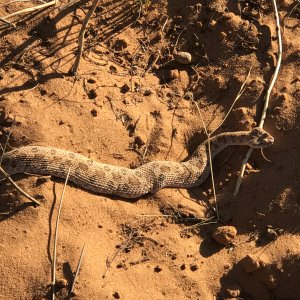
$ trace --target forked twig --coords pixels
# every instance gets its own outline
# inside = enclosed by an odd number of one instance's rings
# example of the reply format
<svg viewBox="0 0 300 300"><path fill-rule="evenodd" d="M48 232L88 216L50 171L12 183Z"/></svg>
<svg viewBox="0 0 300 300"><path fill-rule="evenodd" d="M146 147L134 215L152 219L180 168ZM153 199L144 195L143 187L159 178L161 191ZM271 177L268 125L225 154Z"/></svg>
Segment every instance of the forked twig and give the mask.
<svg viewBox="0 0 300 300"><path fill-rule="evenodd" d="M60 217L62 206L62 204L66 188L70 173L71 169L71 167L69 167L66 178L62 193L60 200L57 216L55 229L54 240L53 256L52 267L52 300L56 299L55 298L55 293L56 275L56 265L57 247L58 229L59 225Z"/></svg>
<svg viewBox="0 0 300 300"><path fill-rule="evenodd" d="M264 104L262 113L259 125L258 127L263 128L263 127L267 112L270 96L272 90L276 81L281 66L282 54L282 40L280 26L279 16L277 7L276 0L272 0L273 2L274 10L276 21L277 40L278 42L278 53L277 64L273 75L264 99ZM244 173L246 166L251 155L253 151L253 148L250 148L247 153L242 163L235 189L233 195L236 196L238 194Z"/></svg>
<svg viewBox="0 0 300 300"><path fill-rule="evenodd" d="M0 171L5 177L5 179L8 179L15 188L22 194L27 198L33 202L37 205L40 205L40 202L28 194L16 184L7 172L0 166Z"/></svg>
<svg viewBox="0 0 300 300"><path fill-rule="evenodd" d="M79 66L83 51L84 43L84 37L86 29L87 26L97 6L98 6L99 0L94 0L90 9L86 15L85 19L84 20L79 34L79 38L78 51L74 65L72 69L72 75L76 76L78 71Z"/></svg>

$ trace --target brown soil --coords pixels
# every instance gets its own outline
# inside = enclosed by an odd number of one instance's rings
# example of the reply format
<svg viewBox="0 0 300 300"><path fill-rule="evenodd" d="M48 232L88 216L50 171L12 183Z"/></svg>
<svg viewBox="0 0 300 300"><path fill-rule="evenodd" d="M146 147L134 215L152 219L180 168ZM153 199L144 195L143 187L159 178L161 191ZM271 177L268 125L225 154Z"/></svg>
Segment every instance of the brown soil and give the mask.
<svg viewBox="0 0 300 300"><path fill-rule="evenodd" d="M123 166L134 167L150 160L184 160L205 137L201 119L192 98L198 103L205 122L210 130L217 128L237 94L251 66L252 70L243 95L228 118L217 132L251 129L258 123L263 105L263 99L277 61L276 27L271 1L188 0L158 1L102 1L87 27L84 51L77 78L69 74L75 60L82 21L91 4L81 1L68 7L64 0L56 7L21 15L11 19L18 27L12 28L0 22L0 125L2 146L11 132L8 148L32 144L59 147L77 152L102 162ZM82 247L86 245L85 254L73 295L75 299L238 299L300 299L299 172L300 46L299 7L287 16L297 1L281 0L279 8L281 22L285 21L282 68L272 94L265 127L275 138L275 144L263 152L271 162L266 161L258 150L251 156L240 192L236 198L232 196L241 162L247 152L247 147L232 147L222 152L215 160L214 168L220 224L198 224L204 219L214 215L214 203L211 191L211 179L195 190L164 189L155 194L132 201L91 194L70 184L66 190L59 229L57 261L57 299L65 299L76 269ZM7 182L1 182L0 223L0 299L50 299L51 268L54 226L63 183L55 179L32 176L13 176L17 183L29 193L39 197L41 205L35 208ZM219 225L235 226L238 235L226 246L218 245L211 235ZM18 2L5 7L1 1L0 17L41 2ZM192 56L191 64L180 64L172 58L175 51L188 51Z"/></svg>

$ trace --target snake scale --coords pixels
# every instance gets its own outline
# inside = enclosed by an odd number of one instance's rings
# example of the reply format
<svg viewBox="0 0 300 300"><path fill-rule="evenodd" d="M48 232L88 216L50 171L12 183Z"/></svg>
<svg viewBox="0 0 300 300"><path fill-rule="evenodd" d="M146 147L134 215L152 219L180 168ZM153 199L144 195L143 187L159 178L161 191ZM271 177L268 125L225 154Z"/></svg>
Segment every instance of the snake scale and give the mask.
<svg viewBox="0 0 300 300"><path fill-rule="evenodd" d="M198 186L206 180L210 172L208 150L208 140L199 145L195 151L188 160L183 162L163 161L155 161L147 163L135 169L131 169L97 162L90 159L82 155L56 148L37 146L26 146L15 149L4 154L1 165L6 172L11 175L19 173L28 173L44 175L50 175L65 179L70 167L70 173L69 180L79 186L94 193L115 195L126 198L136 198L148 193L155 193L160 189L165 187L186 188L190 188ZM273 144L274 138L267 132L260 128L255 128L250 131L243 131L222 133L211 138L210 140L212 159L220 152L227 147L231 145L246 145L255 148L262 148L267 147Z"/></svg>

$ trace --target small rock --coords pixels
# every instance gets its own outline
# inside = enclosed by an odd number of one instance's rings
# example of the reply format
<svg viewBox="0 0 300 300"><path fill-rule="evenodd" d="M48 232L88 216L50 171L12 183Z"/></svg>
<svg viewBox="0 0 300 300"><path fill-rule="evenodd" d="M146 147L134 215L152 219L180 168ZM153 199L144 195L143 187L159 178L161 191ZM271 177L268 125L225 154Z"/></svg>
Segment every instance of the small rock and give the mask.
<svg viewBox="0 0 300 300"><path fill-rule="evenodd" d="M40 94L41 96L45 96L47 94L47 90L42 88L40 90Z"/></svg>
<svg viewBox="0 0 300 300"><path fill-rule="evenodd" d="M159 32L159 33L150 40L150 44L153 45L157 43L162 39L163 35L163 34Z"/></svg>
<svg viewBox="0 0 300 300"><path fill-rule="evenodd" d="M60 288L63 288L68 286L68 283L66 279L62 278L61 279L57 279L56 282L56 286Z"/></svg>
<svg viewBox="0 0 300 300"><path fill-rule="evenodd" d="M91 99L96 99L97 97L97 91L95 89L91 89L88 93L88 98Z"/></svg>
<svg viewBox="0 0 300 300"><path fill-rule="evenodd" d="M178 78L179 76L179 71L176 69L172 70L170 70L168 76L170 80L173 80Z"/></svg>
<svg viewBox="0 0 300 300"><path fill-rule="evenodd" d="M95 117L96 117L98 113L97 114L97 110L93 109L91 111L92 116Z"/></svg>
<svg viewBox="0 0 300 300"><path fill-rule="evenodd" d="M239 296L241 291L240 292L240 288L238 284L234 282L231 282L231 283L227 285L226 292L229 295L227 296L233 297L237 297Z"/></svg>
<svg viewBox="0 0 300 300"><path fill-rule="evenodd" d="M112 48L117 51L121 51L128 47L128 42L124 39L117 39L114 44Z"/></svg>
<svg viewBox="0 0 300 300"><path fill-rule="evenodd" d="M153 94L154 93L153 90L149 89L146 89L144 92L144 96L149 96Z"/></svg>
<svg viewBox="0 0 300 300"><path fill-rule="evenodd" d="M267 228L266 235L266 236L268 239L273 241L277 239L278 238L278 234L275 230L271 228Z"/></svg>
<svg viewBox="0 0 300 300"><path fill-rule="evenodd" d="M190 266L190 270L194 272L195 271L199 269L199 266L196 264L191 264Z"/></svg>
<svg viewBox="0 0 300 300"><path fill-rule="evenodd" d="M192 60L192 57L190 53L189 52L185 52L181 51L180 52L174 53L174 58L178 63L183 64L190 64Z"/></svg>
<svg viewBox="0 0 300 300"><path fill-rule="evenodd" d="M5 122L9 125L10 125L15 122L15 118L12 114L8 114L5 120Z"/></svg>
<svg viewBox="0 0 300 300"><path fill-rule="evenodd" d="M112 295L114 299L120 299L121 298L119 293L118 292L114 292L113 295Z"/></svg>
<svg viewBox="0 0 300 300"><path fill-rule="evenodd" d="M91 84L97 83L96 82L96 80L92 78L90 78L86 81Z"/></svg>
<svg viewBox="0 0 300 300"><path fill-rule="evenodd" d="M249 274L259 269L260 268L260 264L257 258L249 254L250 255L245 256L242 260L242 265L244 269L245 272Z"/></svg>
<svg viewBox="0 0 300 300"><path fill-rule="evenodd" d="M162 271L162 268L158 266L157 265L154 269L154 272L158 273Z"/></svg>
<svg viewBox="0 0 300 300"><path fill-rule="evenodd" d="M130 88L128 84L124 84L121 88L120 92L121 90L121 94L122 92L124 94L130 91Z"/></svg>
<svg viewBox="0 0 300 300"><path fill-rule="evenodd" d="M236 236L237 232L236 228L232 226L221 226L217 228L216 228L212 234L213 238L220 244L225 245L229 244L233 239Z"/></svg>

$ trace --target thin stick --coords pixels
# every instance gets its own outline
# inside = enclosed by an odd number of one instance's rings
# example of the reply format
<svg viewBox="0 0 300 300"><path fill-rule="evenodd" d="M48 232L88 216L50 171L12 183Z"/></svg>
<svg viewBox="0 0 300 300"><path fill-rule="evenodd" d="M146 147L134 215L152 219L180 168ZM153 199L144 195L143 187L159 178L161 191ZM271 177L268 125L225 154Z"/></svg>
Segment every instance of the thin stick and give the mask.
<svg viewBox="0 0 300 300"><path fill-rule="evenodd" d="M1 17L0 16L0 21L6 24L7 25L9 25L15 28L16 28L16 25L6 20Z"/></svg>
<svg viewBox="0 0 300 300"><path fill-rule="evenodd" d="M0 171L5 177L5 179L8 179L15 188L22 194L27 198L33 202L37 205L40 205L40 202L28 194L15 183L7 172L0 166Z"/></svg>
<svg viewBox="0 0 300 300"><path fill-rule="evenodd" d="M3 20L7 20L7 19L20 14L27 13L44 8L54 5L56 5L56 1L58 0L54 0L47 3L39 5L21 10L18 11L7 15L0 18Z"/></svg>
<svg viewBox="0 0 300 300"><path fill-rule="evenodd" d="M264 99L264 104L262 113L259 125L260 128L263 128L264 122L266 117L269 101L270 95L276 81L281 66L282 54L282 39L281 34L279 17L277 7L276 0L272 0L273 2L274 10L276 21L277 40L278 42L278 55L277 64L273 75ZM233 195L236 196L238 194L244 173L246 165L253 151L253 148L250 148L247 153L242 163L235 189Z"/></svg>
<svg viewBox="0 0 300 300"><path fill-rule="evenodd" d="M79 35L79 39L78 52L72 71L72 73L75 77L77 74L80 62L82 55L84 44L84 37L86 29L87 26L97 6L98 6L99 0L94 0L90 9L86 15L85 19L84 19Z"/></svg>
<svg viewBox="0 0 300 300"><path fill-rule="evenodd" d="M252 65L249 70L245 80L240 88L240 89L237 95L232 104L227 113L220 124L218 125L216 129L211 132L210 135L211 135L219 128L220 128L227 118L231 112L235 104L244 92L245 90L244 88L247 81L250 75L252 69Z"/></svg>
<svg viewBox="0 0 300 300"><path fill-rule="evenodd" d="M73 292L75 286L76 280L79 274L80 267L83 259L85 248L85 244L82 249L79 261L77 267L76 271L72 284L70 291L69 290L69 294L70 296Z"/></svg>
<svg viewBox="0 0 300 300"><path fill-rule="evenodd" d="M2 154L0 160L0 171L4 176L4 178L0 181L8 179L18 191L22 194L27 198L33 202L37 205L40 205L40 202L28 194L16 184L10 176L1 166L4 155L6 151L7 146L12 132L13 127L15 123L15 119L10 130L3 148L2 149Z"/></svg>
<svg viewBox="0 0 300 300"><path fill-rule="evenodd" d="M285 23L286 18L289 18L295 9L300 5L300 1L298 0L297 2L299 3L296 3L288 14L289 15L284 16L283 21L283 35L285 30L285 25L286 21Z"/></svg>
<svg viewBox="0 0 300 300"><path fill-rule="evenodd" d="M65 191L69 177L71 169L71 167L69 167L65 182L62 193L60 201L57 215L55 231L54 240L53 258L52 265L52 300L56 299L55 298L55 292L56 274L56 262L57 250L57 246L58 230L60 217L63 199L64 197Z"/></svg>
<svg viewBox="0 0 300 300"><path fill-rule="evenodd" d="M193 100L192 100L196 106L197 109L201 118L205 132L207 136L208 144L209 159L210 165L210 169L212 181L213 195L214 195L215 207L217 220L219 221L219 216L218 209L216 192L215 187L214 176L213 169L211 152L211 148L210 139L211 133L208 133L206 125L202 116L202 114L198 105L198 103Z"/></svg>
<svg viewBox="0 0 300 300"><path fill-rule="evenodd" d="M206 127L204 120L197 102L193 100L192 100L194 104L195 104L198 111L206 134L208 139L208 147L209 155L210 169L212 181L213 195L214 195L216 214L217 220L219 220L219 215L218 211L217 198L216 194L214 177L212 160L211 151L211 144L210 142L211 136L225 121L229 115L233 108L235 104L244 92L245 90L244 88L247 81L250 75L252 69L252 65L249 70L245 80L242 85L239 91L230 108L220 124L218 125L216 129L209 133Z"/></svg>
<svg viewBox="0 0 300 300"><path fill-rule="evenodd" d="M7 138L5 142L4 147L2 149L2 154L0 160L0 164L1 166L4 155L6 151L6 149L8 145L9 140L11 136L13 128L14 128L15 122L15 118L14 116L14 120L7 136Z"/></svg>

